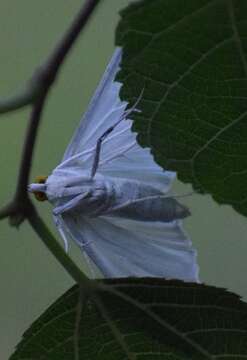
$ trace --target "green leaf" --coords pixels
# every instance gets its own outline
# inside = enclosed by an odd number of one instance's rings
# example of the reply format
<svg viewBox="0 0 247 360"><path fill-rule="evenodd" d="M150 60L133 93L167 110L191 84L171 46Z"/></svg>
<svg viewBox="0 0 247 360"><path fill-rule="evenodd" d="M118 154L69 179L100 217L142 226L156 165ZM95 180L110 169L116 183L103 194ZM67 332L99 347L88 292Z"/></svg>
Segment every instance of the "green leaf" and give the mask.
<svg viewBox="0 0 247 360"><path fill-rule="evenodd" d="M122 69L118 77L123 84L121 97L133 103L144 88L144 94L139 107L143 112L134 116L135 120L134 129L139 133L138 140L141 145L150 147L157 162L166 169L177 171L180 180L191 185L201 193L210 193L217 202L230 204L239 212L247 216L247 201L244 195L247 191L247 34L247 0L145 0L131 5L121 13L121 20L118 26L116 37L116 44L123 46L123 54Z"/></svg>
<svg viewBox="0 0 247 360"><path fill-rule="evenodd" d="M108 280L98 283L101 288L97 293L97 298L89 300L76 285L66 293L47 310L30 328L24 335L23 339L12 356L10 360L73 360L91 360L95 359L106 360L134 359L139 360L187 360L191 359L234 360L243 360L247 358L247 305L241 301L238 296L223 289L197 284L151 278L136 279L132 278Z"/></svg>

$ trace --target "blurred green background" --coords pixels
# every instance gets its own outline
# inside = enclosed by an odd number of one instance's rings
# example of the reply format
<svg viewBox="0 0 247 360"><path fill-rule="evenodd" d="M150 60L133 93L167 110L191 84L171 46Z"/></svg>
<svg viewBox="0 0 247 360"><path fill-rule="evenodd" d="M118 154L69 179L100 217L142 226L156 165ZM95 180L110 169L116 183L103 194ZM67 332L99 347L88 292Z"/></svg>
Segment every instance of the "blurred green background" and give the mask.
<svg viewBox="0 0 247 360"><path fill-rule="evenodd" d="M124 0L104 0L98 8L94 16L80 38L63 67L60 76L49 97L44 113L34 157L32 173L32 180L36 175L47 174L58 164L78 122L97 84L114 49L114 31L119 18L118 11L132 1ZM74 283L57 262L49 253L26 222L18 230L9 226L7 220L0 223L1 252L0 257L0 284L1 288L0 303L0 359L7 359L29 325L59 296ZM0 56L0 96L11 94L23 85L32 73L33 69L43 61L80 7L83 1L48 0L36 1L0 0L0 41L1 45ZM247 252L246 219L237 214L228 206L219 206L213 202L209 196L194 195L183 199L183 203L190 207L192 215L185 223L185 227L189 233L198 252L198 259L201 270L201 279L206 283L228 288L247 298L246 276L247 268L246 256ZM29 108L0 116L0 138L1 142L0 159L1 176L0 181L0 205L5 204L12 195L14 190L21 150L29 112ZM56 235L52 221L49 204L36 204L47 223ZM174 189L176 193L181 194L191 191L190 187L176 182ZM77 262L81 264L81 255L75 246L71 245L70 254Z"/></svg>

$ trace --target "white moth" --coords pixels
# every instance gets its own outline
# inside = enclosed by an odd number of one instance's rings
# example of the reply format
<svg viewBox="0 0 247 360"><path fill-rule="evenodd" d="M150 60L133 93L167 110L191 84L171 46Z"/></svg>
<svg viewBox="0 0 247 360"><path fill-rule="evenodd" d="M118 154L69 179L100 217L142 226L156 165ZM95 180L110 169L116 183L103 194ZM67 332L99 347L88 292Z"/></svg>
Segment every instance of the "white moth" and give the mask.
<svg viewBox="0 0 247 360"><path fill-rule="evenodd" d="M136 110L136 104L131 110L126 110L128 103L120 100L119 93L122 84L114 81L121 59L121 49L117 48L91 101L89 107L71 141L59 166L55 168L44 184L29 184L29 191L45 193L48 199L54 206L53 213L56 225L66 244L68 238L73 239L92 262L98 267L105 277L149 276L169 278L198 282L198 266L196 260L196 252L182 227L181 219L189 215L189 210L173 198L166 195L176 174L169 171L165 171L155 163L149 149L140 147L136 141L136 135L131 130L132 121L127 119L131 112Z"/></svg>

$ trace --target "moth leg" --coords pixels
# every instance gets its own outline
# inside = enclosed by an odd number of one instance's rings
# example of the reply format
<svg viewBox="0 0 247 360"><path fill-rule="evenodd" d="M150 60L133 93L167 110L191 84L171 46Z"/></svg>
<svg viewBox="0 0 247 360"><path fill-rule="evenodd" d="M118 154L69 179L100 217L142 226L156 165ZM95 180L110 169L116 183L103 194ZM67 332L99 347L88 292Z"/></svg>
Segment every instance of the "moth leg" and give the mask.
<svg viewBox="0 0 247 360"><path fill-rule="evenodd" d="M143 88L137 100L131 108L123 112L123 113L119 120L113 125L106 130L97 141L95 152L95 155L92 168L91 171L91 178L93 178L94 177L98 167L99 163L101 146L102 146L102 143L107 136L114 130L117 125L134 111L139 112L139 111L136 107L140 101L142 97L144 90Z"/></svg>
<svg viewBox="0 0 247 360"><path fill-rule="evenodd" d="M120 119L116 124L107 129L103 134L97 141L95 152L95 154L93 164L91 171L91 178L93 178L97 170L99 162L100 157L100 153L101 147L103 141L114 129L120 121Z"/></svg>
<svg viewBox="0 0 247 360"><path fill-rule="evenodd" d="M53 218L58 231L60 234L64 243L65 252L68 253L68 243L66 235L64 229L63 230L61 219L59 215L58 216L53 214Z"/></svg>
<svg viewBox="0 0 247 360"><path fill-rule="evenodd" d="M53 209L53 215L56 216L60 215L63 213L73 209L74 208L80 203L80 201L87 197L91 194L91 191L88 191L75 197L71 200L67 202L63 205L58 206Z"/></svg>

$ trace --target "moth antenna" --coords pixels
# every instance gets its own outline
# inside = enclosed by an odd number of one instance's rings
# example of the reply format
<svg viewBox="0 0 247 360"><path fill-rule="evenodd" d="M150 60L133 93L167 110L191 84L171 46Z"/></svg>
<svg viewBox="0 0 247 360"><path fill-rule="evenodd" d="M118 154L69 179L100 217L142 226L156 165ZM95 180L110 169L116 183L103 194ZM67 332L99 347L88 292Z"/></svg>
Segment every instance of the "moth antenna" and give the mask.
<svg viewBox="0 0 247 360"><path fill-rule="evenodd" d="M139 112L139 113L142 111L136 108L139 103L141 100L142 99L145 88L144 87L141 91L141 92L136 101L131 108L128 109L124 112L123 117L127 117L129 115L133 112Z"/></svg>
<svg viewBox="0 0 247 360"><path fill-rule="evenodd" d="M199 190L201 189L197 188L196 190L180 195L170 195L170 197L177 198L181 198L190 196L196 194L200 194ZM205 192L202 194L210 194L206 192Z"/></svg>
<svg viewBox="0 0 247 360"><path fill-rule="evenodd" d="M198 193L194 191L184 194L180 195L169 195L166 197L179 198L188 197L192 195Z"/></svg>

